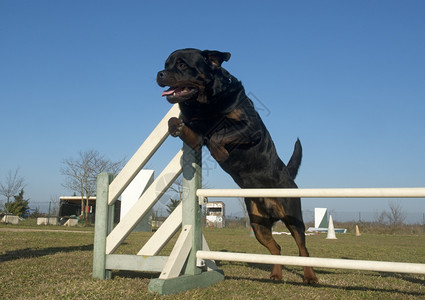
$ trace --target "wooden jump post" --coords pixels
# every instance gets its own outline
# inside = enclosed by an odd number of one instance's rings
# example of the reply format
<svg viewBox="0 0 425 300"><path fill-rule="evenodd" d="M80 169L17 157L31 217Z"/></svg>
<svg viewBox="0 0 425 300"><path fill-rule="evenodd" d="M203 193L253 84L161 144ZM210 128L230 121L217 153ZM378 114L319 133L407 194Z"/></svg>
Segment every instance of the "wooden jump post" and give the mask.
<svg viewBox="0 0 425 300"><path fill-rule="evenodd" d="M93 277L99 279L111 279L111 270L123 270L161 272L158 279L152 279L148 287L150 291L161 294L170 294L194 288L205 287L225 279L223 273L217 269L213 261L205 260L199 263L196 254L198 250L210 250L202 234L201 217L201 208L195 191L201 187L202 176L201 151L197 152L185 144L167 166L142 195L132 208L114 228L113 218L114 204L121 194L168 136L168 119L179 115L178 105L174 105L138 150L115 178L110 174L104 173L98 175L97 190L93 269ZM181 203L136 255L125 255L113 254L139 222L148 212L182 172L183 174L183 199ZM181 227L181 233L169 257L157 255Z"/></svg>

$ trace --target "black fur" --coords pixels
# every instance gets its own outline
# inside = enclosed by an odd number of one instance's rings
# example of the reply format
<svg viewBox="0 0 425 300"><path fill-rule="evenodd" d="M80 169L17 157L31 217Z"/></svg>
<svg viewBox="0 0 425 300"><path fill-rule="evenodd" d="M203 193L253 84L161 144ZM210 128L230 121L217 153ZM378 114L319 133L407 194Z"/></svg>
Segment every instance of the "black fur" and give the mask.
<svg viewBox="0 0 425 300"><path fill-rule="evenodd" d="M302 159L302 147L298 139L287 167L279 157L271 137L255 108L253 102L247 96L241 83L220 65L230 59L230 53L215 51L191 49L183 49L173 52L167 59L164 70L158 72L157 81L161 87L171 87L162 94L171 103L179 103L181 111L181 119L173 118L169 120L170 135L177 136L197 151L205 144L219 164L235 181L242 188L298 188L294 181ZM305 228L302 218L300 199L276 198L245 198L251 224L258 241L268 248L272 254L280 254L280 248L272 237L271 228L276 221L282 220L294 236L302 256L309 256L305 244ZM312 268L306 267L304 281L308 283L318 282ZM281 266L275 266L270 277L274 279L282 279Z"/></svg>

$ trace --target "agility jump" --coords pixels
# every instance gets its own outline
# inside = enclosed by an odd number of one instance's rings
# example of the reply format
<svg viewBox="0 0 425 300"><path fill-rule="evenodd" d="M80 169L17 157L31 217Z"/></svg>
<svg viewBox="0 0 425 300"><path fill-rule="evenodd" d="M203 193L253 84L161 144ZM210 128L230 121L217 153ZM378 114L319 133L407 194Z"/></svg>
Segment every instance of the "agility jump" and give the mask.
<svg viewBox="0 0 425 300"><path fill-rule="evenodd" d="M221 190L200 190L201 168L200 159L189 146L179 151L173 159L140 198L129 214L114 227L113 220L113 205L125 188L143 167L168 136L167 123L170 116L178 115L179 111L177 105L173 107L129 161L115 179L111 174L102 173L98 178L93 266L93 278L110 279L112 270L148 271L161 273L160 278L152 280L149 289L154 292L168 294L199 287L205 287L223 280L224 276L216 267L213 260L229 260L262 263L336 268L425 274L425 264L344 260L321 258L229 253L208 251L208 245L201 232L201 204L206 202L208 197L236 197L257 196L261 193L266 196L322 197L355 198L361 197L376 198L380 197L415 198L425 198L425 188L379 189L301 189L257 190L253 189ZM148 211L181 173L186 169L187 174L183 181L184 187L183 203L173 212L145 245L135 255L119 255L114 252ZM184 228L170 256L156 256L160 251L180 228ZM183 158L185 151L190 154L184 160ZM189 161L198 160L198 164Z"/></svg>

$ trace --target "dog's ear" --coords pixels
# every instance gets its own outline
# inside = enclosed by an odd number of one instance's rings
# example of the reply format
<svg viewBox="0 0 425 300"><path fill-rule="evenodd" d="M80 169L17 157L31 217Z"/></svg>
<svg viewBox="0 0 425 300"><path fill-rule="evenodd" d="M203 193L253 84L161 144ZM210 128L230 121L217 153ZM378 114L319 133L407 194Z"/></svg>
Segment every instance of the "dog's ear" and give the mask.
<svg viewBox="0 0 425 300"><path fill-rule="evenodd" d="M228 61L230 59L231 55L229 52L223 52L212 50L205 50L201 52L201 53L205 59L213 65L213 66L220 67L221 65L224 61Z"/></svg>

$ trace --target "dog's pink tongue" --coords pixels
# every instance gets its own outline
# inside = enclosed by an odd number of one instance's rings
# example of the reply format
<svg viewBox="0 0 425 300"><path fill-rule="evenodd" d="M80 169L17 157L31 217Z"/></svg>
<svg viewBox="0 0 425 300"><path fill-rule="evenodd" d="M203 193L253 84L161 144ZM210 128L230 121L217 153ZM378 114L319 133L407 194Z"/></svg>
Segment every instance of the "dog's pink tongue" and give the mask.
<svg viewBox="0 0 425 300"><path fill-rule="evenodd" d="M172 95L175 91L175 90L170 88L169 90L165 91L163 91L161 96L164 97L162 96Z"/></svg>

